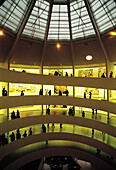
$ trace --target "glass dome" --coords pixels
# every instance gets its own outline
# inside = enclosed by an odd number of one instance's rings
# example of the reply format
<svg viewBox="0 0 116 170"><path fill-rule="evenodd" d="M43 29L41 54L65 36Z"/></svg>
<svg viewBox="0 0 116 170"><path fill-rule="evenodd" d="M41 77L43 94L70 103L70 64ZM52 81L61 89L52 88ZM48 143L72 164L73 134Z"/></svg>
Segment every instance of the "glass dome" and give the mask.
<svg viewBox="0 0 116 170"><path fill-rule="evenodd" d="M96 36L96 35L93 23L94 21L100 34L108 33L107 32L116 28L116 15L115 11L116 7L116 4L114 0L33 0L35 1L27 0L5 0L0 7L0 27L3 29L16 34L20 31L22 24L24 24L23 30L21 36L33 39L37 39L43 41L44 41L47 35L47 41L52 41L56 40L65 41L70 41L71 37L74 42L79 39L83 39ZM90 9L92 17L90 15L89 9ZM30 7L30 14L28 11ZM25 20L25 16L28 18ZM32 1L33 5L31 7Z"/></svg>

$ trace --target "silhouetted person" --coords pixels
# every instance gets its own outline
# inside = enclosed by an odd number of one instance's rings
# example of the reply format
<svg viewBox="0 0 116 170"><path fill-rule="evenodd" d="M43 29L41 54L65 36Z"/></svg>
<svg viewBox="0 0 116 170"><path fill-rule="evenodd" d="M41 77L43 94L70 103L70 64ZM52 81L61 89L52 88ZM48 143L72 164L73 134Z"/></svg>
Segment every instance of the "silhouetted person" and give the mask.
<svg viewBox="0 0 116 170"><path fill-rule="evenodd" d="M17 112L17 116L15 117L20 118L20 113L18 109Z"/></svg>
<svg viewBox="0 0 116 170"><path fill-rule="evenodd" d="M42 124L42 133L46 133L46 128L44 124Z"/></svg>
<svg viewBox="0 0 116 170"><path fill-rule="evenodd" d="M11 114L11 120L15 119L15 113L14 110Z"/></svg>
<svg viewBox="0 0 116 170"><path fill-rule="evenodd" d="M29 136L32 135L32 128L30 126L29 132Z"/></svg>
<svg viewBox="0 0 116 170"><path fill-rule="evenodd" d="M113 76L113 72L111 70L110 74L110 78L114 77Z"/></svg>
<svg viewBox="0 0 116 170"><path fill-rule="evenodd" d="M62 93L59 89L59 96L62 96Z"/></svg>
<svg viewBox="0 0 116 170"><path fill-rule="evenodd" d="M69 111L69 116L72 115L72 108L70 106Z"/></svg>
<svg viewBox="0 0 116 170"><path fill-rule="evenodd" d="M85 116L85 112L83 110L82 115L83 119Z"/></svg>
<svg viewBox="0 0 116 170"><path fill-rule="evenodd" d="M62 128L62 123L60 123L60 128Z"/></svg>
<svg viewBox="0 0 116 170"><path fill-rule="evenodd" d="M24 70L22 70L22 72L27 72Z"/></svg>
<svg viewBox="0 0 116 170"><path fill-rule="evenodd" d="M21 138L21 135L19 129L17 129L16 136L16 138L17 140Z"/></svg>
<svg viewBox="0 0 116 170"><path fill-rule="evenodd" d="M15 139L15 135L13 131L12 134L10 136L12 143Z"/></svg>
<svg viewBox="0 0 116 170"><path fill-rule="evenodd" d="M51 94L51 90L50 89L48 93L49 93L50 96Z"/></svg>
<svg viewBox="0 0 116 170"><path fill-rule="evenodd" d="M40 89L40 90L39 94L42 95L43 95L43 89Z"/></svg>
<svg viewBox="0 0 116 170"><path fill-rule="evenodd" d="M66 71L65 76L68 76L68 73Z"/></svg>
<svg viewBox="0 0 116 170"><path fill-rule="evenodd" d="M25 137L27 137L27 134L26 129L23 135Z"/></svg>
<svg viewBox="0 0 116 170"><path fill-rule="evenodd" d="M90 90L89 95L90 100L91 99L92 93Z"/></svg>
<svg viewBox="0 0 116 170"><path fill-rule="evenodd" d="M105 74L103 73L101 77L101 78L105 78Z"/></svg>
<svg viewBox="0 0 116 170"><path fill-rule="evenodd" d="M96 111L96 115L97 113L97 109L95 109Z"/></svg>
<svg viewBox="0 0 116 170"><path fill-rule="evenodd" d="M99 157L100 157L100 153L101 151L102 150L98 149L97 150L96 156Z"/></svg>
<svg viewBox="0 0 116 170"><path fill-rule="evenodd" d="M21 96L24 96L24 93L22 89L21 94Z"/></svg>
<svg viewBox="0 0 116 170"><path fill-rule="evenodd" d="M94 109L92 109L92 114L94 114Z"/></svg>
<svg viewBox="0 0 116 170"><path fill-rule="evenodd" d="M50 115L50 109L48 107L46 115Z"/></svg>
<svg viewBox="0 0 116 170"><path fill-rule="evenodd" d="M94 136L94 129L92 129L92 139Z"/></svg>
<svg viewBox="0 0 116 170"><path fill-rule="evenodd" d="M66 93L66 96L68 96L69 92L67 89L65 93Z"/></svg>
<svg viewBox="0 0 116 170"><path fill-rule="evenodd" d="M58 71L55 71L54 75L57 76L58 76Z"/></svg>
<svg viewBox="0 0 116 170"><path fill-rule="evenodd" d="M5 90L5 86L2 90L2 96L7 96L7 91Z"/></svg>
<svg viewBox="0 0 116 170"><path fill-rule="evenodd" d="M86 92L84 92L84 98L86 98Z"/></svg>

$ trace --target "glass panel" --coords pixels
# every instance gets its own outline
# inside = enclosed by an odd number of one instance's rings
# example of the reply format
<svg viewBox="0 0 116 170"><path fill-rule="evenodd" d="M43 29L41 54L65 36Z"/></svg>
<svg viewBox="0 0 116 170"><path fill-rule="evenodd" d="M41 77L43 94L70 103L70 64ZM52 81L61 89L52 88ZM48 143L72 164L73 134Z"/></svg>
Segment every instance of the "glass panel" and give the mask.
<svg viewBox="0 0 116 170"><path fill-rule="evenodd" d="M41 0L36 0L36 2L31 14L28 21L22 34L24 36L26 35L27 31L28 28L30 31L31 32L27 35L31 38L36 38L41 39L43 40L44 38L47 25L48 20L49 6L50 5L49 2Z"/></svg>
<svg viewBox="0 0 116 170"><path fill-rule="evenodd" d="M89 35L95 35L95 32L93 26L92 26L90 18L85 5L84 2L85 1L78 1L80 2L75 1L70 4L71 18L72 31L72 35L73 39L80 38L80 37L84 38L88 36ZM88 30L90 30L88 35L87 29Z"/></svg>
<svg viewBox="0 0 116 170"><path fill-rule="evenodd" d="M115 28L116 22L115 24L116 13L115 15L115 19L113 14L112 16L112 11L114 14L114 12L116 8L116 3L112 0L95 0L93 1L91 0L90 6L92 10L94 18L95 18L98 28L100 32L100 33L104 32L109 29L111 28L111 29Z"/></svg>
<svg viewBox="0 0 116 170"><path fill-rule="evenodd" d="M3 5L0 6L0 26L3 28L9 29L15 33L17 33L17 32L19 29L23 20L27 10L30 4L30 0L25 1L23 0L8 0L4 2Z"/></svg>
<svg viewBox="0 0 116 170"><path fill-rule="evenodd" d="M68 16L68 12L67 5L53 5L52 15L51 18L49 32L48 36L48 40L54 39L53 38L53 34L57 34L57 36L55 36L55 39L60 40L65 40L70 39L69 28Z"/></svg>

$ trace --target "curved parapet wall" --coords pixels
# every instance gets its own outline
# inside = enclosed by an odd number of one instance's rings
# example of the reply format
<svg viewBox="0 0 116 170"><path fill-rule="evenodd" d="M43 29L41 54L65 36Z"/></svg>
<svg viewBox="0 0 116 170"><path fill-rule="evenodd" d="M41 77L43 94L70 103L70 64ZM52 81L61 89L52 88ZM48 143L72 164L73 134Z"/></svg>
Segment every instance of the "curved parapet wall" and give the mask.
<svg viewBox="0 0 116 170"><path fill-rule="evenodd" d="M4 146L5 147L0 148L0 158L1 160L5 157L18 149L31 144L43 141L58 140L66 140L70 141L79 142L84 144L89 145L95 148L98 148L104 152L110 155L114 158L116 158L116 149L115 149L110 146L95 139L80 135L67 133L60 133L56 132L58 133L45 133L29 136L25 138L20 139Z"/></svg>
<svg viewBox="0 0 116 170"><path fill-rule="evenodd" d="M96 169L103 170L103 169L107 170L111 169L109 170L114 170L114 168L102 160L95 156L91 154L78 149L72 146L71 148L65 146L65 148L63 147L58 147L50 146L52 147L47 147L40 150L35 151L27 154L23 156L18 158L19 159L14 158L10 164L6 163L6 167L4 164L4 170L12 169L14 170L18 170L16 169L20 168L26 164L28 164L28 163L33 161L44 157L55 156L67 156L76 157L80 160L84 160L88 162L92 162L91 163Z"/></svg>
<svg viewBox="0 0 116 170"><path fill-rule="evenodd" d="M66 77L60 76L51 76L38 74L34 74L19 72L9 70L1 68L0 69L0 81L2 82L19 83L37 84L52 85L69 86L87 87L98 88L107 89L116 90L116 79L114 78L94 78L72 77L64 76Z"/></svg>
<svg viewBox="0 0 116 170"><path fill-rule="evenodd" d="M6 133L7 133L13 130L22 128L38 124L55 123L71 124L91 128L98 130L102 132L104 132L112 136L116 137L116 127L114 127L110 125L104 123L89 119L85 119L78 117L69 116L57 115L48 115L44 116L37 116L22 118L8 121L0 124L0 135Z"/></svg>
<svg viewBox="0 0 116 170"><path fill-rule="evenodd" d="M116 103L112 103L107 101L101 101L92 99L78 98L74 97L60 96L19 96L3 96L5 97L0 97L0 109L15 107L19 106L36 105L55 105L65 105L78 106L83 107L96 109L112 113L116 114Z"/></svg>

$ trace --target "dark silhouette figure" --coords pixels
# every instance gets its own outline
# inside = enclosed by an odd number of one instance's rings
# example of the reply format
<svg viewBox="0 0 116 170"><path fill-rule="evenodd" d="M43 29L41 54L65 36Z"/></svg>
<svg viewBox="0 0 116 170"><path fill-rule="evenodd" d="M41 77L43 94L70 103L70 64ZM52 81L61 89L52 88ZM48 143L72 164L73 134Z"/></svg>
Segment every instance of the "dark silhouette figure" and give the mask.
<svg viewBox="0 0 116 170"><path fill-rule="evenodd" d="M62 128L62 123L60 123L60 128Z"/></svg>
<svg viewBox="0 0 116 170"><path fill-rule="evenodd" d="M69 109L69 116L71 116L73 112L71 106Z"/></svg>
<svg viewBox="0 0 116 170"><path fill-rule="evenodd" d="M92 129L92 139L94 136L94 129Z"/></svg>
<svg viewBox="0 0 116 170"><path fill-rule="evenodd" d="M11 114L11 120L15 119L15 113L14 110Z"/></svg>
<svg viewBox="0 0 116 170"><path fill-rule="evenodd" d="M84 92L84 98L86 98L86 92Z"/></svg>
<svg viewBox="0 0 116 170"><path fill-rule="evenodd" d="M62 96L62 93L59 89L59 96Z"/></svg>
<svg viewBox="0 0 116 170"><path fill-rule="evenodd" d="M85 112L83 110L82 115L83 119L85 116Z"/></svg>
<svg viewBox="0 0 116 170"><path fill-rule="evenodd" d="M5 90L5 86L2 90L2 96L7 96L7 91Z"/></svg>
<svg viewBox="0 0 116 170"><path fill-rule="evenodd" d="M92 93L90 90L89 95L90 100L91 99Z"/></svg>
<svg viewBox="0 0 116 170"><path fill-rule="evenodd" d="M57 76L58 76L58 71L55 71L54 75Z"/></svg>
<svg viewBox="0 0 116 170"><path fill-rule="evenodd" d="M66 71L65 76L68 76L68 73Z"/></svg>
<svg viewBox="0 0 116 170"><path fill-rule="evenodd" d="M15 135L13 131L12 134L10 136L12 143L15 139Z"/></svg>
<svg viewBox="0 0 116 170"><path fill-rule="evenodd" d="M22 72L27 72L24 70L22 70Z"/></svg>
<svg viewBox="0 0 116 170"><path fill-rule="evenodd" d="M43 89L40 89L39 95L43 95Z"/></svg>
<svg viewBox="0 0 116 170"><path fill-rule="evenodd" d="M46 133L46 128L44 124L42 124L42 133Z"/></svg>
<svg viewBox="0 0 116 170"><path fill-rule="evenodd" d="M29 132L29 136L33 135L32 134L32 128L30 126Z"/></svg>
<svg viewBox="0 0 116 170"><path fill-rule="evenodd" d="M66 93L66 96L68 96L69 92L67 89L65 93Z"/></svg>
<svg viewBox="0 0 116 170"><path fill-rule="evenodd" d="M19 129L17 129L16 136L16 138L17 140L21 138L21 135Z"/></svg>
<svg viewBox="0 0 116 170"><path fill-rule="evenodd" d="M21 94L21 96L24 96L24 93L22 89Z"/></svg>
<svg viewBox="0 0 116 170"><path fill-rule="evenodd" d="M111 79L113 76L113 72L111 70L110 77Z"/></svg>
<svg viewBox="0 0 116 170"><path fill-rule="evenodd" d="M48 107L46 114L46 115L50 115L50 109Z"/></svg>
<svg viewBox="0 0 116 170"><path fill-rule="evenodd" d="M92 114L94 114L94 109L92 109Z"/></svg>
<svg viewBox="0 0 116 170"><path fill-rule="evenodd" d="M23 135L25 137L27 137L27 134L26 129Z"/></svg>
<svg viewBox="0 0 116 170"><path fill-rule="evenodd" d="M100 157L101 150L99 149L97 149L97 151L96 156L99 157Z"/></svg>
<svg viewBox="0 0 116 170"><path fill-rule="evenodd" d="M97 114L97 108L96 110L96 116Z"/></svg>
<svg viewBox="0 0 116 170"><path fill-rule="evenodd" d="M49 90L48 94L51 95L51 90Z"/></svg>
<svg viewBox="0 0 116 170"><path fill-rule="evenodd" d="M101 76L101 78L105 78L105 74L103 73Z"/></svg>
<svg viewBox="0 0 116 170"><path fill-rule="evenodd" d="M18 109L17 112L17 116L15 117L20 118L20 113Z"/></svg>

